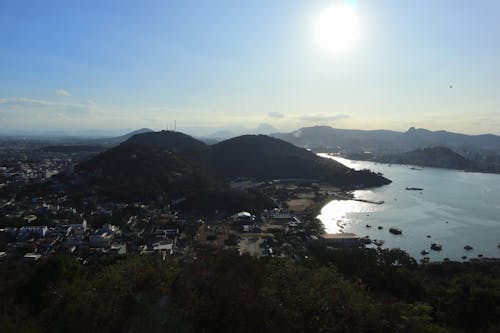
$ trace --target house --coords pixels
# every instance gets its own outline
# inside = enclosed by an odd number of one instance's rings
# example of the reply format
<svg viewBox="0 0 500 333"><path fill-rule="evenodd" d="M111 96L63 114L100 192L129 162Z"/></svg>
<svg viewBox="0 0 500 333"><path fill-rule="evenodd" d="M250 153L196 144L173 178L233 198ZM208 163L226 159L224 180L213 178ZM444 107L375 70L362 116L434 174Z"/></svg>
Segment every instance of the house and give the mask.
<svg viewBox="0 0 500 333"><path fill-rule="evenodd" d="M71 224L68 226L72 229L71 230L76 237L83 237L83 236L87 229L87 222L84 218L83 221L81 223L75 224Z"/></svg>
<svg viewBox="0 0 500 333"><path fill-rule="evenodd" d="M41 259L41 255L40 254L32 253L26 253L24 256L24 261L29 262L33 262L38 260Z"/></svg>
<svg viewBox="0 0 500 333"><path fill-rule="evenodd" d="M172 252L173 248L173 242L169 240L163 240L152 244L154 252L155 251L168 251Z"/></svg>
<svg viewBox="0 0 500 333"><path fill-rule="evenodd" d="M46 226L24 226L19 229L19 238L25 238L26 236L30 236L32 235L38 237L45 237L49 228Z"/></svg>
<svg viewBox="0 0 500 333"><path fill-rule="evenodd" d="M98 230L93 234L89 236L89 243L90 247L99 248L105 248L110 247L112 241L114 237L120 233L119 227L109 224L104 224L102 228Z"/></svg>
<svg viewBox="0 0 500 333"><path fill-rule="evenodd" d="M113 243L115 244L112 244L110 249L110 253L118 255L126 254L126 244L119 244Z"/></svg>
<svg viewBox="0 0 500 333"><path fill-rule="evenodd" d="M113 238L113 235L109 233L105 232L104 233L100 233L91 235L89 237L89 243L90 247L97 248L106 248L110 246Z"/></svg>
<svg viewBox="0 0 500 333"><path fill-rule="evenodd" d="M251 214L248 212L240 212L236 214L230 217L233 222L244 222L246 223L255 221L255 216Z"/></svg>

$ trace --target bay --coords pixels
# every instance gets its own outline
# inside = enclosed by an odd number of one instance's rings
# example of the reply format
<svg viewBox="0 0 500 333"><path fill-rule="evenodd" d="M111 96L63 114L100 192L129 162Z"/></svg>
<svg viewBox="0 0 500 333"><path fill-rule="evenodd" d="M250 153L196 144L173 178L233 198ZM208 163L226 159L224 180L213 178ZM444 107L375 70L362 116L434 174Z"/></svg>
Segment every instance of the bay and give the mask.
<svg viewBox="0 0 500 333"><path fill-rule="evenodd" d="M433 168L419 168L406 165L393 165L362 161L355 161L319 153L320 156L333 159L355 169L369 169L375 172L381 172L386 177L392 180L391 184L377 188L354 191L355 198L376 201L385 201L380 205L350 200L342 201L334 200L326 204L318 217L324 225L327 233L352 232L362 237L368 236L372 239L385 240L383 248L401 248L417 259L422 258L421 251L426 250L431 261L440 261L445 258L461 261L463 256L467 256L466 260L481 256L496 258L500 258L500 250L497 246L500 242L500 175ZM429 248L433 242L442 244L442 251L433 251ZM398 228L403 231L402 235L394 235L388 232L391 227ZM421 191L406 190L407 187L422 188ZM473 250L468 251L463 248L467 245L473 246Z"/></svg>

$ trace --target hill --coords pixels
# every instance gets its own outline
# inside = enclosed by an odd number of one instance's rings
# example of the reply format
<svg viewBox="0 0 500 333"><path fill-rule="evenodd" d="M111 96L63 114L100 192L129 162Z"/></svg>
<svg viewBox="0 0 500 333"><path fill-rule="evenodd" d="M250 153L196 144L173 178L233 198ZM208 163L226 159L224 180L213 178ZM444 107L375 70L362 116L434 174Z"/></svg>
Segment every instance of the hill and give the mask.
<svg viewBox="0 0 500 333"><path fill-rule="evenodd" d="M375 159L377 161L387 163L408 164L422 166L443 168L465 170L475 170L477 167L475 163L446 147L430 147L428 148L420 149L400 154L382 156Z"/></svg>
<svg viewBox="0 0 500 333"><path fill-rule="evenodd" d="M113 197L119 197L125 199L139 197L146 199L154 199L162 195L167 195L171 197L183 196L193 192L197 189L204 189L222 185L212 177L208 175L202 164L196 164L195 159L200 158L202 154L193 154L194 149L208 149L203 143L187 135L176 132L163 131L161 132L148 132L132 136L125 142L102 153L89 160L79 164L75 169L78 174L84 176L90 185L100 192Z"/></svg>
<svg viewBox="0 0 500 333"><path fill-rule="evenodd" d="M344 186L357 185L379 186L389 183L386 179L375 174L352 170L337 162L330 159L324 159L305 149L294 146L284 141L262 135L245 135L218 143L212 146L211 158L214 166L226 178L250 177L262 180L285 178L297 178L316 179Z"/></svg>
<svg viewBox="0 0 500 333"><path fill-rule="evenodd" d="M156 198L160 196L170 198L191 196L197 193L221 192L229 190L226 180L239 177L249 177L261 180L284 178L303 178L325 181L336 185L349 187L360 186L378 186L390 183L388 179L368 171L354 171L333 160L321 158L305 149L296 147L281 140L262 135L247 135L228 140L209 146L183 133L167 131L136 134L123 143L100 154L76 167L77 174L89 184L93 189L115 197L127 197ZM219 194L220 197L226 197L227 193ZM261 202L266 201L254 196Z"/></svg>

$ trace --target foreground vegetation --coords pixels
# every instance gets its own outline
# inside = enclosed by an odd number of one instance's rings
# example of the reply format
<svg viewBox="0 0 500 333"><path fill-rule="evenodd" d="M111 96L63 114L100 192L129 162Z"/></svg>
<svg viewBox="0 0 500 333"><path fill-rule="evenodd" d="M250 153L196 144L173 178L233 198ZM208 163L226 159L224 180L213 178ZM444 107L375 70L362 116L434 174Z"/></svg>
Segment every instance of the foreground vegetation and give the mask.
<svg viewBox="0 0 500 333"><path fill-rule="evenodd" d="M0 326L3 332L203 332L479 332L500 332L500 266L498 262L446 263L419 266L403 252L398 250L345 249L333 250L316 245L311 249L312 257L296 263L284 259L268 258L258 259L229 252L216 252L208 249L205 255L194 260L168 259L164 261L156 257L124 257L82 265L72 257L55 256L34 265L0 264Z"/></svg>

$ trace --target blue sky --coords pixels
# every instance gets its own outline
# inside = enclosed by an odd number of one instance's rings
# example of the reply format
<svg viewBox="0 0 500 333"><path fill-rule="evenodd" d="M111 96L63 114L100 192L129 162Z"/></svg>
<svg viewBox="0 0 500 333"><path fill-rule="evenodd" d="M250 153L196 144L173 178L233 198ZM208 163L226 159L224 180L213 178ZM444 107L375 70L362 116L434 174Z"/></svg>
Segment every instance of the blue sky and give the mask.
<svg viewBox="0 0 500 333"><path fill-rule="evenodd" d="M319 13L338 1L253 0L199 1L38 1L0 0L0 131L115 129L148 127L159 129L175 119L180 127L201 127L256 126L260 123L269 123L282 130L320 124L343 128L406 130L410 126L474 133L500 133L500 1L388 1L348 1L354 6L361 28L355 45L341 54L328 54L315 45L312 28Z"/></svg>

